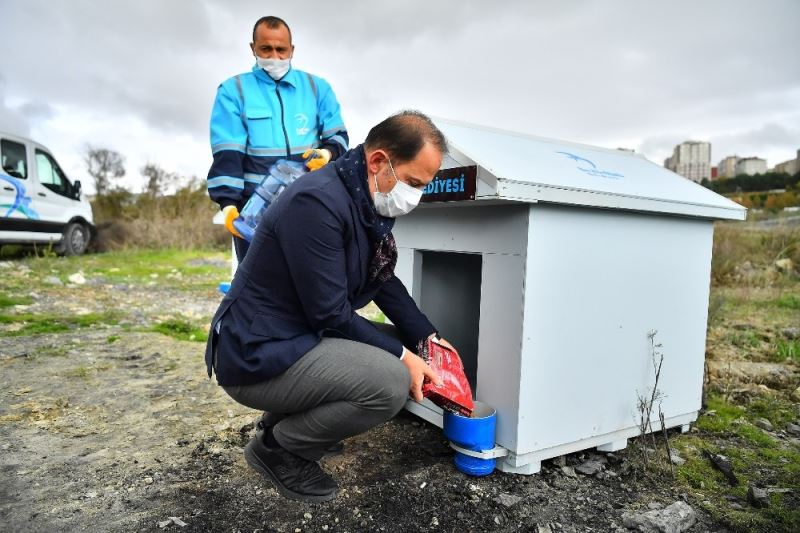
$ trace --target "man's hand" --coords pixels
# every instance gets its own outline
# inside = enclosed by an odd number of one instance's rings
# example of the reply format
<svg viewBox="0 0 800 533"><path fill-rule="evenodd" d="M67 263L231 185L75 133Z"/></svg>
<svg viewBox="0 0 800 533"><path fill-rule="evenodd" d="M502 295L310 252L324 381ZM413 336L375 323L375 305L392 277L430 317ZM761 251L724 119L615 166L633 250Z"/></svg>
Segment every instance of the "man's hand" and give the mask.
<svg viewBox="0 0 800 533"><path fill-rule="evenodd" d="M305 166L311 171L316 170L327 164L330 160L332 155L328 149L323 148L321 149L310 149L305 151L301 156L306 159Z"/></svg>
<svg viewBox="0 0 800 533"><path fill-rule="evenodd" d="M233 221L239 217L240 215L236 206L232 205L227 205L223 210L225 217L224 221L224 225L228 231L236 237L243 238L233 225Z"/></svg>
<svg viewBox="0 0 800 533"><path fill-rule="evenodd" d="M446 340L445 339L440 337L440 338L436 339L436 338L432 339L434 343L435 342L451 350L457 354L458 354L457 350Z"/></svg>
<svg viewBox="0 0 800 533"><path fill-rule="evenodd" d="M442 380L434 370L422 359L404 347L404 354L401 361L406 367L411 378L410 394L417 403L423 399L422 388L423 382L426 377L437 385L442 385Z"/></svg>

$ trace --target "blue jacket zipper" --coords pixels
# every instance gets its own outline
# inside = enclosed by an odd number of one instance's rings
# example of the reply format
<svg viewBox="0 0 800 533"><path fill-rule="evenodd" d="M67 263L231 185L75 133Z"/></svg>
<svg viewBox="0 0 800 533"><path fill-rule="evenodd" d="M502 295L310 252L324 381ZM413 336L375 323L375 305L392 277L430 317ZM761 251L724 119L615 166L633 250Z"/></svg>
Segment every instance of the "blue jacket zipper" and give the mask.
<svg viewBox="0 0 800 533"><path fill-rule="evenodd" d="M289 141L285 123L285 113L281 95L279 91L279 82L276 82L276 92L279 102L281 110L281 122L284 135L285 142L286 148L286 152L287 160L291 158Z"/></svg>

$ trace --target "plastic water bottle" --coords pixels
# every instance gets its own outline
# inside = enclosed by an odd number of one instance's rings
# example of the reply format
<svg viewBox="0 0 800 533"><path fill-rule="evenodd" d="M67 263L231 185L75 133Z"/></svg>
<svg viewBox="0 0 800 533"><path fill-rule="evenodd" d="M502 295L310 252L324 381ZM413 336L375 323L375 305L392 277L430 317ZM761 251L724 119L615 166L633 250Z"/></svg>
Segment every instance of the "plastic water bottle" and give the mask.
<svg viewBox="0 0 800 533"><path fill-rule="evenodd" d="M246 241L251 241L258 223L265 212L279 194L290 184L307 172L304 163L282 159L275 162L270 168L245 205L237 219L233 221L233 225Z"/></svg>

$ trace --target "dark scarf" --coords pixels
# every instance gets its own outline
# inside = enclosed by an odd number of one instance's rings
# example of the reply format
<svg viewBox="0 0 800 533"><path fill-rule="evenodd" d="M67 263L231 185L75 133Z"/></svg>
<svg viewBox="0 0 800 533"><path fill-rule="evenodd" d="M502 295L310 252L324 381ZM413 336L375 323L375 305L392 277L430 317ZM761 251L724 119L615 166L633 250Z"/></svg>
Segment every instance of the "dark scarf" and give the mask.
<svg viewBox="0 0 800 533"><path fill-rule="evenodd" d="M338 174L355 204L361 220L367 231L373 254L369 265L367 286L377 283L381 284L391 279L397 260L397 250L395 241L391 231L394 224L394 218L384 217L376 212L368 187L368 176L363 145L359 145L335 160L334 164Z"/></svg>

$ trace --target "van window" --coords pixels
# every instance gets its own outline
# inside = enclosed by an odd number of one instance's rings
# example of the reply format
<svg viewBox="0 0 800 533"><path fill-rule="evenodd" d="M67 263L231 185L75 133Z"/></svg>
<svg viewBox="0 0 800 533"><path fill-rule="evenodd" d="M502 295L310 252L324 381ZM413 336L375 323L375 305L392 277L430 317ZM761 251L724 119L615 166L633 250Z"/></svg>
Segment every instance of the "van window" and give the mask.
<svg viewBox="0 0 800 533"><path fill-rule="evenodd" d="M36 159L37 173L41 184L56 193L68 197L73 197L72 186L61 170L59 166L51 156L45 152L36 149Z"/></svg>
<svg viewBox="0 0 800 533"><path fill-rule="evenodd" d="M24 144L4 139L0 141L0 160L2 164L2 168L4 172L13 177L20 179L27 179L27 166L26 149Z"/></svg>

